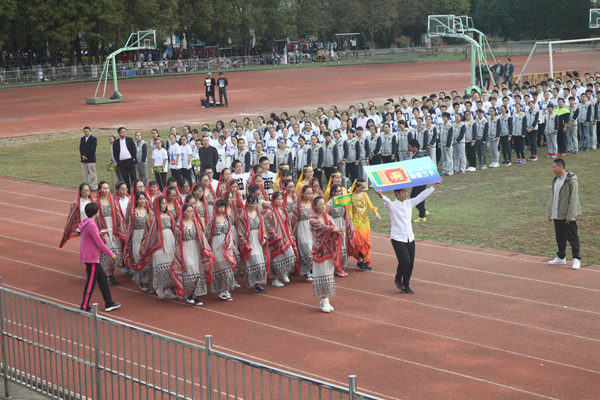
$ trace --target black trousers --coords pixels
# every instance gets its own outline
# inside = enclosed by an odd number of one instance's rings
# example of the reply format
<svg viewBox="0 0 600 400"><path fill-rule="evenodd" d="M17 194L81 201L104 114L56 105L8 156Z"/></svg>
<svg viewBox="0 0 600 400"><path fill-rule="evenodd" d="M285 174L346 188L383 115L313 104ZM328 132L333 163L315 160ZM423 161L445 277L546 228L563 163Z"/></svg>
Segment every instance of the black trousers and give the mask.
<svg viewBox="0 0 600 400"><path fill-rule="evenodd" d="M219 88L219 94L220 104L223 105L223 96L225 99L225 103L228 107L228 103L227 94L226 88Z"/></svg>
<svg viewBox="0 0 600 400"><path fill-rule="evenodd" d="M112 299L110 291L108 287L107 275L105 273L100 263L85 263L86 267L86 273L87 277L84 290L83 301L81 307L82 310L91 310L91 298L97 281L105 303L105 308L111 307L114 303Z"/></svg>
<svg viewBox="0 0 600 400"><path fill-rule="evenodd" d="M537 151L538 147L537 143L538 137L538 130L531 130L533 131L527 133L527 136L529 144L531 156L537 156Z"/></svg>
<svg viewBox="0 0 600 400"><path fill-rule="evenodd" d="M545 143L546 142L545 137L545 133L544 135L545 129L545 123L541 123L537 125L539 126L538 127L537 134L538 132L537 139L537 147L538 149L541 147L541 143L544 142Z"/></svg>
<svg viewBox="0 0 600 400"><path fill-rule="evenodd" d="M380 154L374 155L372 159L370 160L369 165L378 165L382 163L382 157L381 152Z"/></svg>
<svg viewBox="0 0 600 400"><path fill-rule="evenodd" d="M466 157L468 162L468 166L476 168L477 166L477 159L476 154L475 145L469 142L468 141L465 145L466 153Z"/></svg>
<svg viewBox="0 0 600 400"><path fill-rule="evenodd" d="M396 161L394 160L392 160L392 156L391 155L389 156L382 155L382 163L386 164L387 163L391 163Z"/></svg>
<svg viewBox="0 0 600 400"><path fill-rule="evenodd" d="M131 185L136 179L136 165L134 159L129 159L127 160L119 161L117 167L119 170L122 178L128 189L128 192L131 193Z"/></svg>
<svg viewBox="0 0 600 400"><path fill-rule="evenodd" d="M322 175L322 170L320 170L314 169L314 177L316 177L319 181L321 187L323 186L322 183L322 179L321 181Z"/></svg>
<svg viewBox="0 0 600 400"><path fill-rule="evenodd" d="M525 157L524 148L524 137L520 136L513 136L514 140L515 150L517 160L526 158Z"/></svg>
<svg viewBox="0 0 600 400"><path fill-rule="evenodd" d="M210 107L211 105L210 100L211 96L213 100L212 106L215 107L216 107L216 99L215 92L213 91L206 91L205 94L206 95L207 107Z"/></svg>
<svg viewBox="0 0 600 400"><path fill-rule="evenodd" d="M154 175L155 175L155 179L159 186L159 188L161 192L163 191L166 184L167 178L167 172L155 172Z"/></svg>
<svg viewBox="0 0 600 400"><path fill-rule="evenodd" d="M391 241L395 252L398 263L396 275L395 277L398 282L402 283L405 287L409 286L414 264L415 254L415 244L414 240L408 243L397 241L393 239Z"/></svg>
<svg viewBox="0 0 600 400"><path fill-rule="evenodd" d="M412 188L410 196L412 198L410 199L415 198L422 192L426 189L426 185L421 185L423 186L416 186ZM426 213L425 204L425 200L422 201L422 202L416 205L416 207L419 211L419 217L421 218L425 218L425 211Z"/></svg>
<svg viewBox="0 0 600 400"><path fill-rule="evenodd" d="M573 258L580 259L580 245L576 221L572 221L568 225L565 220L554 219L555 233L558 249L557 256L563 260L566 256L566 250L567 242L571 245Z"/></svg>
<svg viewBox="0 0 600 400"><path fill-rule="evenodd" d="M325 174L326 178L326 182L325 185L328 183L331 176L335 171L336 173L336 168L334 167L323 167Z"/></svg>
<svg viewBox="0 0 600 400"><path fill-rule="evenodd" d="M193 168L187 169L183 168L179 170L181 174L181 179L185 178L186 179L190 182L190 186L192 183L192 172Z"/></svg>
<svg viewBox="0 0 600 400"><path fill-rule="evenodd" d="M179 169L171 169L171 176L177 179L178 184L181 178L181 170Z"/></svg>
<svg viewBox="0 0 600 400"><path fill-rule="evenodd" d="M508 139L508 136L501 136L500 138L500 142L502 150L502 154L504 161L511 161L511 143Z"/></svg>
<svg viewBox="0 0 600 400"><path fill-rule="evenodd" d="M346 164L346 167L349 179L351 184L355 182L354 181L360 177L360 162L357 166L354 162L350 162Z"/></svg>

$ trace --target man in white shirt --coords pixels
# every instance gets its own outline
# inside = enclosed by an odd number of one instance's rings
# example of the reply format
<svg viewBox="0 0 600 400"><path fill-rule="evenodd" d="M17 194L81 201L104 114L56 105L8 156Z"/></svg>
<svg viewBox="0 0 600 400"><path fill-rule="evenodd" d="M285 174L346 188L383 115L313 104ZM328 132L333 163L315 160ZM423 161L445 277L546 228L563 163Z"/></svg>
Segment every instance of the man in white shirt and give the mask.
<svg viewBox="0 0 600 400"><path fill-rule="evenodd" d="M179 182L181 178L181 153L180 148L176 140L176 136L173 132L169 136L169 138L171 145L168 152L169 154L169 167L171 171L171 175Z"/></svg>
<svg viewBox="0 0 600 400"><path fill-rule="evenodd" d="M395 283L398 289L403 293L415 294L409 286L413 268L415 256L415 247L414 236L412 228L412 208L423 201L436 189L442 184L441 180L429 188L420 193L418 196L412 199L407 199L408 192L407 188L393 190L397 201L392 202L388 197L384 196L380 190L376 190L376 194L383 200L385 207L389 214L391 223L391 240L398 262Z"/></svg>

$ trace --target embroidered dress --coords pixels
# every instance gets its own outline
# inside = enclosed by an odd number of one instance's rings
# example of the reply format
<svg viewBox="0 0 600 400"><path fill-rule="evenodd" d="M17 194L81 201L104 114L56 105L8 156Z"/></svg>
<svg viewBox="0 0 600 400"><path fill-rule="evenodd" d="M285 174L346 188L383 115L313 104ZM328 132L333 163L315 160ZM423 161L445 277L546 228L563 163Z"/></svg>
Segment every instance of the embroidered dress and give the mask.
<svg viewBox="0 0 600 400"><path fill-rule="evenodd" d="M201 220L202 226L206 226L206 210L208 209L203 201L197 201L196 204L197 213ZM203 198L206 199L206 197Z"/></svg>
<svg viewBox="0 0 600 400"><path fill-rule="evenodd" d="M171 273L170 267L174 257L175 245L175 239L171 228L171 218L167 216L161 219L163 244L163 248L160 248L154 252L152 260L153 276L153 286L155 290L172 287L174 285Z"/></svg>
<svg viewBox="0 0 600 400"><path fill-rule="evenodd" d="M307 208L301 205L297 217L297 221L295 225L295 233L298 250L299 266L299 272L301 276L308 274L312 268L313 260L311 252L313 243L312 242L313 237L310 230L309 215L310 217L311 208Z"/></svg>
<svg viewBox="0 0 600 400"><path fill-rule="evenodd" d="M331 297L335 295L335 285L334 272L335 268L341 269L341 260L342 250L341 235L333 231L336 227L332 218L326 213L324 215L326 223L324 225L312 209L310 217L310 227L313 237L313 242L311 251L313 256L313 297Z"/></svg>
<svg viewBox="0 0 600 400"><path fill-rule="evenodd" d="M349 215L355 227L356 242L356 249L354 254L350 254L355 258L358 258L361 253L364 260L367 264L370 264L370 251L371 245L370 224L368 216L368 210L370 210L374 215L378 209L372 205L368 196L365 192L362 192L360 196L353 195L353 203L348 209Z"/></svg>
<svg viewBox="0 0 600 400"><path fill-rule="evenodd" d="M230 221L232 225L233 246L232 250L236 261L235 271L239 268L241 262L241 258L239 252L239 237L237 233L237 219L234 212L232 208L228 216Z"/></svg>
<svg viewBox="0 0 600 400"><path fill-rule="evenodd" d="M100 263L105 271L116 267L121 268L123 267L122 245L121 239L115 235L115 228L113 225L111 215L111 205L100 205L103 218L103 224L98 225L103 225L101 229L108 229L108 234L102 235L106 242L107 247L118 257L116 261L107 255L101 252L100 255Z"/></svg>
<svg viewBox="0 0 600 400"><path fill-rule="evenodd" d="M282 280L293 273L296 263L296 254L295 245L291 236L285 213L282 214L277 208L277 210L270 208L264 216L265 226L269 235L269 249L271 258L270 273L270 278Z"/></svg>
<svg viewBox="0 0 600 400"><path fill-rule="evenodd" d="M183 273L183 289L187 296L192 295L196 297L207 294L207 282L205 274L202 267L202 257L200 251L200 245L198 241L196 227L192 225L192 228L184 227L183 234L183 238L182 249L185 261L185 269Z"/></svg>
<svg viewBox="0 0 600 400"><path fill-rule="evenodd" d="M132 255L136 266L140 261L140 249L148 215L140 216L136 211L132 236L131 243ZM152 283L152 265L149 265L140 271L136 270L132 278L133 282L139 285L143 283L146 284Z"/></svg>
<svg viewBox="0 0 600 400"><path fill-rule="evenodd" d="M211 291L214 293L220 293L234 289L234 272L232 262L225 257L225 252L230 251L230 258L232 249L226 249L227 239L232 243L232 236L237 236L237 232L235 235L230 235L230 227L227 217L222 223L217 220L213 229L212 222L207 228L207 232L212 232L211 248L215 257L215 263L213 267L213 279L211 283Z"/></svg>
<svg viewBox="0 0 600 400"><path fill-rule="evenodd" d="M336 226L343 229L346 234L346 238L342 242L341 268L346 270L348 263L348 254L355 254L355 232L354 225L350 219L346 207L348 206L334 207L332 198L328 204L331 209L328 214L331 216Z"/></svg>
<svg viewBox="0 0 600 400"><path fill-rule="evenodd" d="M250 246L251 250L246 261L245 280L247 285L252 288L258 284L267 284L267 272L265 260L265 252L261 243L261 238L260 219L257 211L256 217L249 217L249 230L245 233L249 236L247 240L246 245ZM245 224L240 224L240 240L246 230L241 226Z"/></svg>
<svg viewBox="0 0 600 400"><path fill-rule="evenodd" d="M205 196L206 204L208 212L208 220L212 220L215 202L215 197L213 194L212 188L209 183L209 188L205 188ZM203 215L205 214L201 214L201 216Z"/></svg>

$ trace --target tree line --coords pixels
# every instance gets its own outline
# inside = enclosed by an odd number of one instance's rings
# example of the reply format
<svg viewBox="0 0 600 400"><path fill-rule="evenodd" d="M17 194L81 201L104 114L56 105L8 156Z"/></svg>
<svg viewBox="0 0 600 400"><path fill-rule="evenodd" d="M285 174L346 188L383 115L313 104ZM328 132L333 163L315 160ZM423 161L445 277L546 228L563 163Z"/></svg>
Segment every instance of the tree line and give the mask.
<svg viewBox="0 0 600 400"><path fill-rule="evenodd" d="M312 37L322 42L335 41L335 33L360 32L364 34L368 43L360 44L378 47L421 45L421 33L426 32L427 16L448 14L472 16L476 27L485 33L511 40L588 37L596 32L587 28L589 10L597 0L564 1L560 0L264 0L1 0L0 5L0 45L3 60L10 55L32 61L32 55L59 54L68 55L72 62L81 63L82 45L87 45L89 55L99 61L107 48L118 49L124 45L131 32L155 28L159 47L173 34L186 39L189 45L197 38L207 45L218 45L225 47L229 38L247 54L254 40L264 51L271 51L275 39L297 40Z"/></svg>

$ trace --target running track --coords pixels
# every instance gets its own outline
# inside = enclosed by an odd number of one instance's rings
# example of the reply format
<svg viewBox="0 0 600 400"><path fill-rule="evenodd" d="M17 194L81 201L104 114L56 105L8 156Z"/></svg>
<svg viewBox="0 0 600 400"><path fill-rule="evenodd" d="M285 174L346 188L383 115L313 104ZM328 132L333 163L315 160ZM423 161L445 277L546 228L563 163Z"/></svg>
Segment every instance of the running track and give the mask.
<svg viewBox="0 0 600 400"><path fill-rule="evenodd" d="M268 295L258 295L245 290L234 291L232 303L220 301L214 293L204 297L204 307L193 307L181 301L167 301L143 293L126 277L118 274L121 284L111 288L114 298L124 306L109 317L203 345L204 335L212 334L217 349L345 386L348 374L357 373L359 390L389 399L594 399L600 397L600 308L598 282L600 266L589 265L577 272L564 267L550 267L543 258L493 250L425 241L418 242L413 286L417 295L401 295L392 283L395 264L388 238L383 235L373 236L373 272L362 272L352 268L348 278L337 278L337 295L331 300L336 309L331 315L320 312L309 282L300 280L279 289L267 286ZM0 270L6 287L76 307L80 304L85 269L78 261L78 239L73 239L62 249L58 248L69 204L75 197L74 189L0 178ZM97 289L93 301L103 303Z"/></svg>

